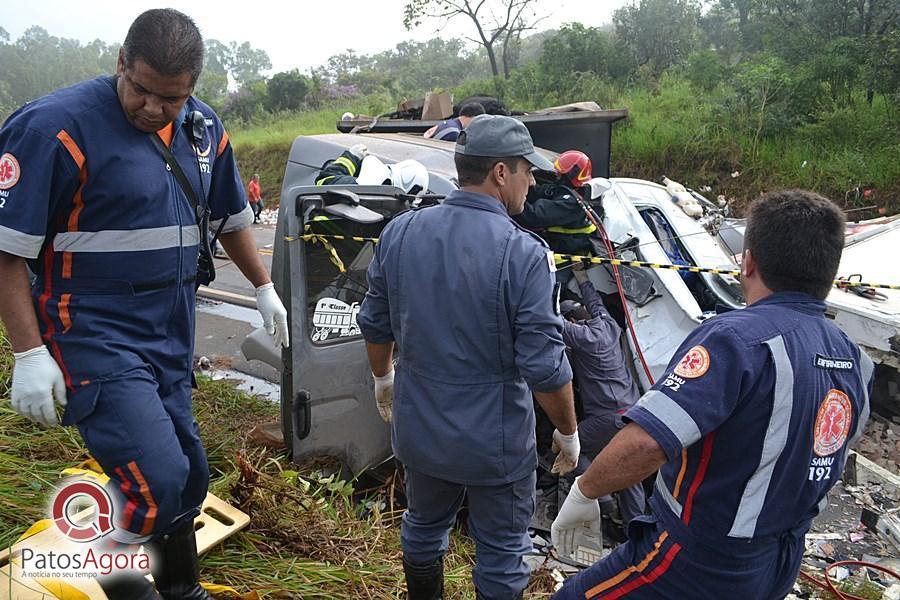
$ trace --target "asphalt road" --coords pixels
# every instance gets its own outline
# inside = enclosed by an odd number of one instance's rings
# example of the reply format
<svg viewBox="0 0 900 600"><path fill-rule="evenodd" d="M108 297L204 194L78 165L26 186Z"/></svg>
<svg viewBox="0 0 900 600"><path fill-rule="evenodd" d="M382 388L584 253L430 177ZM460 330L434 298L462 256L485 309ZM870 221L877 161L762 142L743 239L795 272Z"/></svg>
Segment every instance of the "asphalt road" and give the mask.
<svg viewBox="0 0 900 600"><path fill-rule="evenodd" d="M246 336L257 328L262 327L262 320L255 308L255 293L253 287L243 276L235 265L226 258L216 258L216 280L207 288L201 288L198 293L196 334L194 355L196 361L203 357L208 359L216 371L225 372L234 371L277 384L278 372L270 366L257 361L249 362L241 355L240 346ZM267 269L271 270L271 256L275 225L256 224L251 226L261 257Z"/></svg>

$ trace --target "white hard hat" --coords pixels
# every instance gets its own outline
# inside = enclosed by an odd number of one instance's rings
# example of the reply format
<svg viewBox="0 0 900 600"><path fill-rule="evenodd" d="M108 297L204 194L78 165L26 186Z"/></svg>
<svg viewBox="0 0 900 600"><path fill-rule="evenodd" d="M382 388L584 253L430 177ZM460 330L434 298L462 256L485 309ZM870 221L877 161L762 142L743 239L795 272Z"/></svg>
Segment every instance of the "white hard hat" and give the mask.
<svg viewBox="0 0 900 600"><path fill-rule="evenodd" d="M387 165L374 155L367 155L362 162L359 175L357 177L357 183L361 185L393 185L408 193L414 193L428 189L429 177L427 170L420 162L410 159Z"/></svg>
<svg viewBox="0 0 900 600"><path fill-rule="evenodd" d="M397 163L388 165L391 175L391 180L394 186L401 188L406 192L414 194L428 189L429 179L429 175L427 169L418 161L412 159L408 159Z"/></svg>
<svg viewBox="0 0 900 600"><path fill-rule="evenodd" d="M373 155L366 155L362 161L359 174L357 177L357 183L361 185L375 185L390 184L391 180L391 173L389 169L380 159Z"/></svg>

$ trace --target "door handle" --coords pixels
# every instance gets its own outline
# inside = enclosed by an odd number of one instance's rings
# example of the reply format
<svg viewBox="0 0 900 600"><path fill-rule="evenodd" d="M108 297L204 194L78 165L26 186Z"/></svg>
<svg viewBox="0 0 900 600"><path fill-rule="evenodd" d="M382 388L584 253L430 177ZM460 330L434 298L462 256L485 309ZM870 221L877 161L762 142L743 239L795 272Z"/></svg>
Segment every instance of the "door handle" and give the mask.
<svg viewBox="0 0 900 600"><path fill-rule="evenodd" d="M297 439L305 439L309 434L311 430L311 396L308 390L300 390L295 396L292 407L293 411L294 434Z"/></svg>

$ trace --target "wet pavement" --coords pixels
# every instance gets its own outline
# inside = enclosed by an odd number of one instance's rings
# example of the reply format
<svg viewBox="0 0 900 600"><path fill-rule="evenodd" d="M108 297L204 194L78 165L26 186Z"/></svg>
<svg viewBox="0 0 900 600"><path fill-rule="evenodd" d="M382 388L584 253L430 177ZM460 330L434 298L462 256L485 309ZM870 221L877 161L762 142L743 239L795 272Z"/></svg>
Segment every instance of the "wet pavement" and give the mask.
<svg viewBox="0 0 900 600"><path fill-rule="evenodd" d="M255 293L253 287L243 276L233 262L225 258L216 258L216 280L207 288L201 288L198 293L196 313L197 321L194 355L195 364L203 360L206 367L198 370L215 378L226 378L238 380L240 388L251 393L260 394L275 402L279 400L279 371L259 361L246 361L240 350L241 343L251 332L262 326L262 319L255 307ZM275 228L274 224L259 223L251 226L261 257L267 269L271 270L271 254Z"/></svg>

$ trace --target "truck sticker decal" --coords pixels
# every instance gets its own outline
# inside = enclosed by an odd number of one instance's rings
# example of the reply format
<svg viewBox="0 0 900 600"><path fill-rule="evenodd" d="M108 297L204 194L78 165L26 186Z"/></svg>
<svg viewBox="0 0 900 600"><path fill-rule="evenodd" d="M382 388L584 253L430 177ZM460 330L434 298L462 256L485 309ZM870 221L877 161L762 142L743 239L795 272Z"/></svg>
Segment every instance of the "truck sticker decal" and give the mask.
<svg viewBox="0 0 900 600"><path fill-rule="evenodd" d="M359 335L360 331L357 322L357 315L359 311L360 305L357 301L351 305L334 298L321 298L317 302L313 317L314 330L311 338L313 342L320 342L337 337L347 337Z"/></svg>

